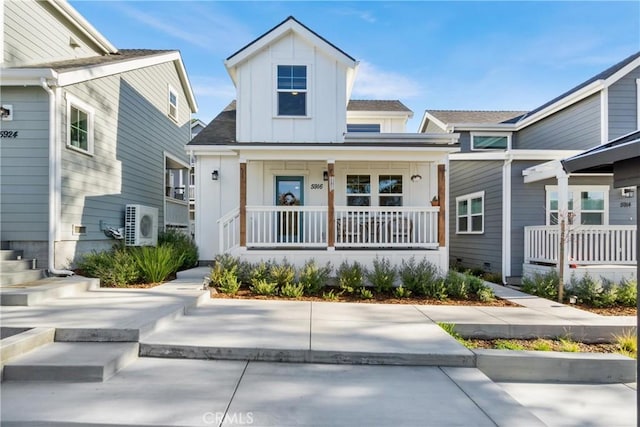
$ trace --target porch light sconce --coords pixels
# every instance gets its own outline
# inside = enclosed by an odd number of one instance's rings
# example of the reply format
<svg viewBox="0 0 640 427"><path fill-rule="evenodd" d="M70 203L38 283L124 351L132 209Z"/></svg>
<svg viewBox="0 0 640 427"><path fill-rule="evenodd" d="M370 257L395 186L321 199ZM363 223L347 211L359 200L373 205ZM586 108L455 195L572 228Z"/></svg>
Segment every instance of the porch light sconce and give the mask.
<svg viewBox="0 0 640 427"><path fill-rule="evenodd" d="M415 174L410 177L410 178L412 182L418 182L422 180L422 176L419 174Z"/></svg>
<svg viewBox="0 0 640 427"><path fill-rule="evenodd" d="M213 170L211 175L211 179L215 181L219 180L219 171L217 170Z"/></svg>
<svg viewBox="0 0 640 427"><path fill-rule="evenodd" d="M328 171L323 171L323 181L325 181L325 182L329 180L329 176Z"/></svg>
<svg viewBox="0 0 640 427"><path fill-rule="evenodd" d="M621 191L621 193L622 197L627 198L633 198L634 196L634 189L632 188L623 188Z"/></svg>

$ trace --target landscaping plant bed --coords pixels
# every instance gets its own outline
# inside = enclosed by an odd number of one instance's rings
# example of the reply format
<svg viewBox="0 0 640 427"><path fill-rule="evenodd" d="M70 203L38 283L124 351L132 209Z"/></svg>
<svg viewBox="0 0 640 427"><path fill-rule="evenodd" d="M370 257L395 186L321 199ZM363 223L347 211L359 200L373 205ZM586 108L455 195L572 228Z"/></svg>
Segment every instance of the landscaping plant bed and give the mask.
<svg viewBox="0 0 640 427"><path fill-rule="evenodd" d="M603 353L620 353L620 346L616 343L597 343L591 344L569 341L565 345L561 340L539 339L507 339L509 340L501 339L484 340L476 339L466 339L469 348L474 349L491 349L541 351L545 351L566 352L569 345L574 352ZM549 345L549 349L540 349Z"/></svg>
<svg viewBox="0 0 640 427"><path fill-rule="evenodd" d="M576 308L598 314L604 316L637 316L637 307L616 306L610 307L598 307L600 308L585 306L587 305L575 305Z"/></svg>
<svg viewBox="0 0 640 427"><path fill-rule="evenodd" d="M297 298L289 298L281 296L271 295L258 295L253 293L247 289L241 289L235 294L229 294L218 292L215 288L211 288L211 298L228 299L247 299L270 300L313 301L311 302L333 302L375 304L396 304L419 305L446 305L469 306L516 307L522 307L510 301L497 298L485 302L474 299L453 299L449 298L442 300L424 297L416 297L398 298L391 295L376 295L370 299L363 299L359 297L351 295L336 295L335 299L328 300L317 296L304 296ZM339 293L339 288L334 290Z"/></svg>

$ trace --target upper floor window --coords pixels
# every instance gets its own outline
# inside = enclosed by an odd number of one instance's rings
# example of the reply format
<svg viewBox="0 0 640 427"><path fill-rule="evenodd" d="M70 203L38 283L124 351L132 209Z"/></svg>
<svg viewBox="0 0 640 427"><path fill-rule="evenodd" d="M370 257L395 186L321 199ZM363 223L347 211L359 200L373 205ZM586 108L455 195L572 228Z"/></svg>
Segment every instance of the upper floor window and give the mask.
<svg viewBox="0 0 640 427"><path fill-rule="evenodd" d="M461 196L456 198L456 230L457 234L482 234L484 231L483 227L484 223L484 191Z"/></svg>
<svg viewBox="0 0 640 427"><path fill-rule="evenodd" d="M379 206L403 206L403 179L402 175L379 175Z"/></svg>
<svg viewBox="0 0 640 427"><path fill-rule="evenodd" d="M349 124L348 122L347 127L347 132L369 132L380 133L380 128L381 130L380 124Z"/></svg>
<svg viewBox="0 0 640 427"><path fill-rule="evenodd" d="M75 98L70 95L67 95L67 147L89 154L93 154L93 132L94 110L86 104Z"/></svg>
<svg viewBox="0 0 640 427"><path fill-rule="evenodd" d="M498 135L478 133L471 133L471 150L505 150L510 148L510 135Z"/></svg>
<svg viewBox="0 0 640 427"><path fill-rule="evenodd" d="M303 65L278 65L277 70L277 76L278 116L307 116L307 67Z"/></svg>
<svg viewBox="0 0 640 427"><path fill-rule="evenodd" d="M178 94L176 90L169 86L168 93L168 116L174 120L178 122Z"/></svg>

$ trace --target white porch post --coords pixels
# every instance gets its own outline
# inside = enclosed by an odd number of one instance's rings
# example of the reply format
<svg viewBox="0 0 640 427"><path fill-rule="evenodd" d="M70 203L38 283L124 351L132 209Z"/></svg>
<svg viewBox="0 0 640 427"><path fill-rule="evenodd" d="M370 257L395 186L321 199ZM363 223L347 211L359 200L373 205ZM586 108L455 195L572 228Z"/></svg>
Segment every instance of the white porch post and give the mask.
<svg viewBox="0 0 640 427"><path fill-rule="evenodd" d="M558 242L559 246L558 255L558 267L560 276L562 279L564 284L568 283L568 275L569 265L567 251L569 216L568 201L568 183L569 175L562 170L559 170L557 174L558 188L558 219L559 235ZM559 290L559 300L562 296L561 287Z"/></svg>
<svg viewBox="0 0 640 427"><path fill-rule="evenodd" d="M327 215L327 242L328 250L331 251L335 250L335 173L334 169L335 165L335 160L328 160L327 163L328 180L327 197L328 208Z"/></svg>

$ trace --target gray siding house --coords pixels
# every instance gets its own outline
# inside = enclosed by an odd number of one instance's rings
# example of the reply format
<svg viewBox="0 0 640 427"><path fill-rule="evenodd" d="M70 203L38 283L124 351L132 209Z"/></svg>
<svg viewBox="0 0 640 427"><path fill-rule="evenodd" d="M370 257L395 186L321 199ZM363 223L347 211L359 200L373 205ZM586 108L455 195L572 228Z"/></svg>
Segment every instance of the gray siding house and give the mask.
<svg viewBox="0 0 640 427"><path fill-rule="evenodd" d="M564 173L559 161L634 132L640 128L640 52L633 55L532 111L470 111L426 110L420 128L421 132L460 133L460 152L449 157L450 179L449 209L450 213L450 264L500 273L505 281L517 283L523 276L557 265L558 223L566 217L568 261L572 273L580 274L588 271L595 275L605 275L614 279L634 276L638 257L633 248L637 233L636 220L637 195L633 189L614 188L612 174L608 171L597 171Z"/></svg>
<svg viewBox="0 0 640 427"><path fill-rule="evenodd" d="M51 273L65 274L78 256L87 251L110 248L114 241L108 230L124 227L125 204L133 204L156 208L158 213L156 228L188 227L188 201L178 183L188 181L189 160L183 149L191 137L191 115L197 107L179 52L168 50L117 49L65 1L4 1L4 40L1 75L2 127L0 145L1 215L1 240L3 249L21 249L26 258L36 258L40 267L47 265Z"/></svg>

